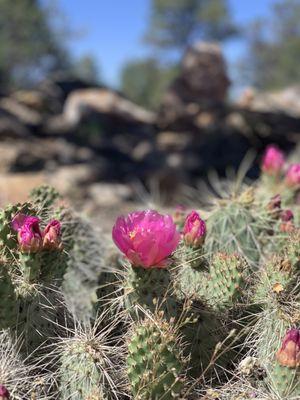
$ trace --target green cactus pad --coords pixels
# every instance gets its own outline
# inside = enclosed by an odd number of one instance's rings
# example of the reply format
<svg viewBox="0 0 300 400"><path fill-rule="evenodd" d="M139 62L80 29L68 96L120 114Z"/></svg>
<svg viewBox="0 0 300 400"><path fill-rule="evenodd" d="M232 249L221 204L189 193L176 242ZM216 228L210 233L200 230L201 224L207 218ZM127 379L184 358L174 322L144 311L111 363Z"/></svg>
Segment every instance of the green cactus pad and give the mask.
<svg viewBox="0 0 300 400"><path fill-rule="evenodd" d="M62 300L60 294L53 290L42 287L38 290L33 286L27 285L25 282L23 287L18 287L19 291L17 301L18 311L16 331L17 335L23 339L24 343L23 350L28 354L39 347L42 344L55 336L58 324L60 320L60 314L62 306Z"/></svg>
<svg viewBox="0 0 300 400"><path fill-rule="evenodd" d="M5 266L0 263L0 297L1 301L0 310L0 330L15 326L17 317L17 309L16 294L10 277L7 271Z"/></svg>
<svg viewBox="0 0 300 400"><path fill-rule="evenodd" d="M281 366L278 362L274 361L274 365L271 369L267 371L267 381L268 385L273 392L282 399L300 399L300 368L292 368Z"/></svg>
<svg viewBox="0 0 300 400"><path fill-rule="evenodd" d="M254 303L267 303L270 301L275 303L280 302L283 296L291 295L295 291L299 290L297 287L297 274L292 270L292 266L289 260L278 255L274 255L271 259L267 261L257 274L257 283L253 299Z"/></svg>
<svg viewBox="0 0 300 400"><path fill-rule="evenodd" d="M187 296L199 300L203 297L203 288L204 282L208 281L209 274L207 272L194 268L189 265L185 265L179 270L178 279L178 286L177 284L179 290L176 290L178 297L183 298Z"/></svg>
<svg viewBox="0 0 300 400"><path fill-rule="evenodd" d="M255 268L260 258L262 250L259 240L259 235L262 228L262 221L258 220L253 214L251 208L234 200L228 200L214 211L207 221L207 233L205 249L211 255L220 251L225 251L229 253L238 253L243 256L252 267Z"/></svg>
<svg viewBox="0 0 300 400"><path fill-rule="evenodd" d="M19 264L20 270L24 279L28 282L32 282L37 281L40 276L41 270L41 254L39 253L19 253Z"/></svg>
<svg viewBox="0 0 300 400"><path fill-rule="evenodd" d="M149 319L135 326L131 334L130 341L128 345L127 368L127 372L134 399L139 400L171 400L175 398L179 398L182 390L183 382L180 376L184 371L179 342L176 334L168 323Z"/></svg>
<svg viewBox="0 0 300 400"><path fill-rule="evenodd" d="M60 358L59 383L60 400L83 400L87 399L96 400L105 400L107 399L102 381L103 377L98 365L101 360L101 355L93 345L93 343L76 341L67 344Z"/></svg>
<svg viewBox="0 0 300 400"><path fill-rule="evenodd" d="M56 201L60 196L56 189L48 185L43 185L41 186L33 189L30 194L30 198L33 204L34 204L38 207L39 211L39 215L42 217L46 213L49 208L53 206Z"/></svg>
<svg viewBox="0 0 300 400"><path fill-rule="evenodd" d="M242 258L235 254L216 253L212 259L210 269L209 279L207 283L205 292L206 294L206 299L213 308L220 310L234 306L237 302L241 300L243 294L242 290L245 285L243 274L246 264Z"/></svg>
<svg viewBox="0 0 300 400"><path fill-rule="evenodd" d="M97 300L97 290L99 278L103 271L107 270L107 254L108 240L104 235L101 229L96 228L92 222L75 213L74 211L67 209L61 211L61 215L59 219L62 221L62 235L65 252L68 254L67 265L67 270L64 276L63 285L62 285L68 306L79 320L85 320L94 316L95 304Z"/></svg>
<svg viewBox="0 0 300 400"><path fill-rule="evenodd" d="M216 346L225 338L226 334L222 328L221 322L211 310L207 310L202 304L193 304L193 307L189 310L190 317L190 321L183 325L181 329L184 341L186 345L184 353L187 358L189 358L189 369L188 373L195 378L199 377L206 370L209 365L214 369L217 365L228 366L230 362L229 350L222 355L216 351ZM206 373L211 374L211 369ZM222 347L222 353L224 350Z"/></svg>
<svg viewBox="0 0 300 400"><path fill-rule="evenodd" d="M173 318L178 315L177 302L174 296L171 277L171 271L167 268L155 268L145 269L141 267L129 267L128 272L127 281L125 284L125 305L133 316L140 316L141 314L139 307L152 312L159 311L163 311L167 318Z"/></svg>

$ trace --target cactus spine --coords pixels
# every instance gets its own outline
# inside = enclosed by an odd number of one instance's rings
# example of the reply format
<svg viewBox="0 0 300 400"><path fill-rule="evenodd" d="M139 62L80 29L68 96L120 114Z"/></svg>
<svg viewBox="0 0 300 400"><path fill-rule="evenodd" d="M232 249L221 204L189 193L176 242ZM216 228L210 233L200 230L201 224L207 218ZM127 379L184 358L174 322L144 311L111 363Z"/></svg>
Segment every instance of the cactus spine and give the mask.
<svg viewBox="0 0 300 400"><path fill-rule="evenodd" d="M132 330L130 340L128 345L127 370L128 377L134 398L138 400L156 400L163 399L170 400L175 398L179 398L183 387L183 381L181 376L184 371L184 364L182 358L180 341L176 332L166 321L154 319L148 319L134 326Z"/></svg>

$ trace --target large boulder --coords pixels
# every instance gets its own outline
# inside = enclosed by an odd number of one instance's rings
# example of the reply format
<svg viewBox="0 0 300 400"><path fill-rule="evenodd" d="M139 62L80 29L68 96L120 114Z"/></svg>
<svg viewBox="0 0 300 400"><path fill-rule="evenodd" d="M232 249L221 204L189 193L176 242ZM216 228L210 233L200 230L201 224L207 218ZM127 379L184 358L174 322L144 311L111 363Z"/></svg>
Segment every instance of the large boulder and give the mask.
<svg viewBox="0 0 300 400"><path fill-rule="evenodd" d="M225 61L220 48L216 43L199 42L187 49L181 64L181 70L179 76L173 81L164 97L159 118L160 124L167 125L177 119L185 117L191 118L207 107L214 107L225 101L230 83L227 73Z"/></svg>
<svg viewBox="0 0 300 400"><path fill-rule="evenodd" d="M156 121L156 117L155 113L148 111L125 98L117 92L106 88L91 88L87 89L78 89L70 93L65 102L62 114L51 118L47 121L46 130L50 133L71 131L80 128L81 123L87 120L95 120L96 115L99 122L109 125L114 125L115 129L126 131L129 125L153 125Z"/></svg>
<svg viewBox="0 0 300 400"><path fill-rule="evenodd" d="M91 110L102 114L106 114L123 118L130 121L135 121L139 123L151 124L155 122L155 114L146 110L123 97L116 92L106 89L83 89L72 92L68 97L64 106L64 116L66 121L71 124L77 124L81 120L85 113L87 113Z"/></svg>

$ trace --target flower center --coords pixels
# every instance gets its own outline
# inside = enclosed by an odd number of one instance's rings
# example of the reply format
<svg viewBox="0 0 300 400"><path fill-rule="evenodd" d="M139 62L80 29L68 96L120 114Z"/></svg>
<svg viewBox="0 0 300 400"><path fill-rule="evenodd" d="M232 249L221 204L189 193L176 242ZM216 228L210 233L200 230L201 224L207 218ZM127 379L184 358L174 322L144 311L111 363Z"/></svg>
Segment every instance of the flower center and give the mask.
<svg viewBox="0 0 300 400"><path fill-rule="evenodd" d="M137 232L138 231L134 230L130 232L129 235L130 239L133 240L134 240L135 236L136 236Z"/></svg>

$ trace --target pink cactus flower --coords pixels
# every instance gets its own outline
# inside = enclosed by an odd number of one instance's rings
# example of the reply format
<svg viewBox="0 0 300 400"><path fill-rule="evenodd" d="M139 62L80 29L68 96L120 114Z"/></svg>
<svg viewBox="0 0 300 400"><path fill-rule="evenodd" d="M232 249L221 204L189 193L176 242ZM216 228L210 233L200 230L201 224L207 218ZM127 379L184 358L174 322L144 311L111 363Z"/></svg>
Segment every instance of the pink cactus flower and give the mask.
<svg viewBox="0 0 300 400"><path fill-rule="evenodd" d="M4 385L0 384L0 400L6 400L10 399L10 395L8 390L7 389Z"/></svg>
<svg viewBox="0 0 300 400"><path fill-rule="evenodd" d="M18 232L18 241L21 252L29 252L33 253L37 252L41 249L42 243L42 236L39 225L40 221L39 217L31 216L27 216L21 213L16 215L13 219L11 224L13 229Z"/></svg>
<svg viewBox="0 0 300 400"><path fill-rule="evenodd" d="M269 146L268 146L263 157L262 165L262 169L264 173L274 176L278 176L282 170L285 163L285 159L284 154L277 146L271 145Z"/></svg>
<svg viewBox="0 0 300 400"><path fill-rule="evenodd" d="M296 187L300 186L300 165L299 163L297 164L292 164L289 168L286 174L285 179L286 185L292 187Z"/></svg>
<svg viewBox="0 0 300 400"><path fill-rule="evenodd" d="M186 218L183 230L183 237L186 244L186 245L191 246L196 248L202 246L204 242L206 234L206 226L205 222L201 219L199 214L195 211L191 211Z"/></svg>
<svg viewBox="0 0 300 400"><path fill-rule="evenodd" d="M276 358L280 365L285 366L292 368L300 367L300 330L293 328L288 331L285 336L283 340L282 345L280 349L276 354Z"/></svg>
<svg viewBox="0 0 300 400"><path fill-rule="evenodd" d="M61 233L61 223L57 220L52 220L46 227L43 232L43 249L50 250L61 250L62 248Z"/></svg>
<svg viewBox="0 0 300 400"><path fill-rule="evenodd" d="M170 215L162 215L155 211L151 210L129 213L126 217L122 216L117 219L112 231L112 236L114 241L117 246L125 255L129 259L133 266L139 266L146 269L151 268L165 268L168 264L168 257L175 251L180 239L180 235L172 218Z"/></svg>

